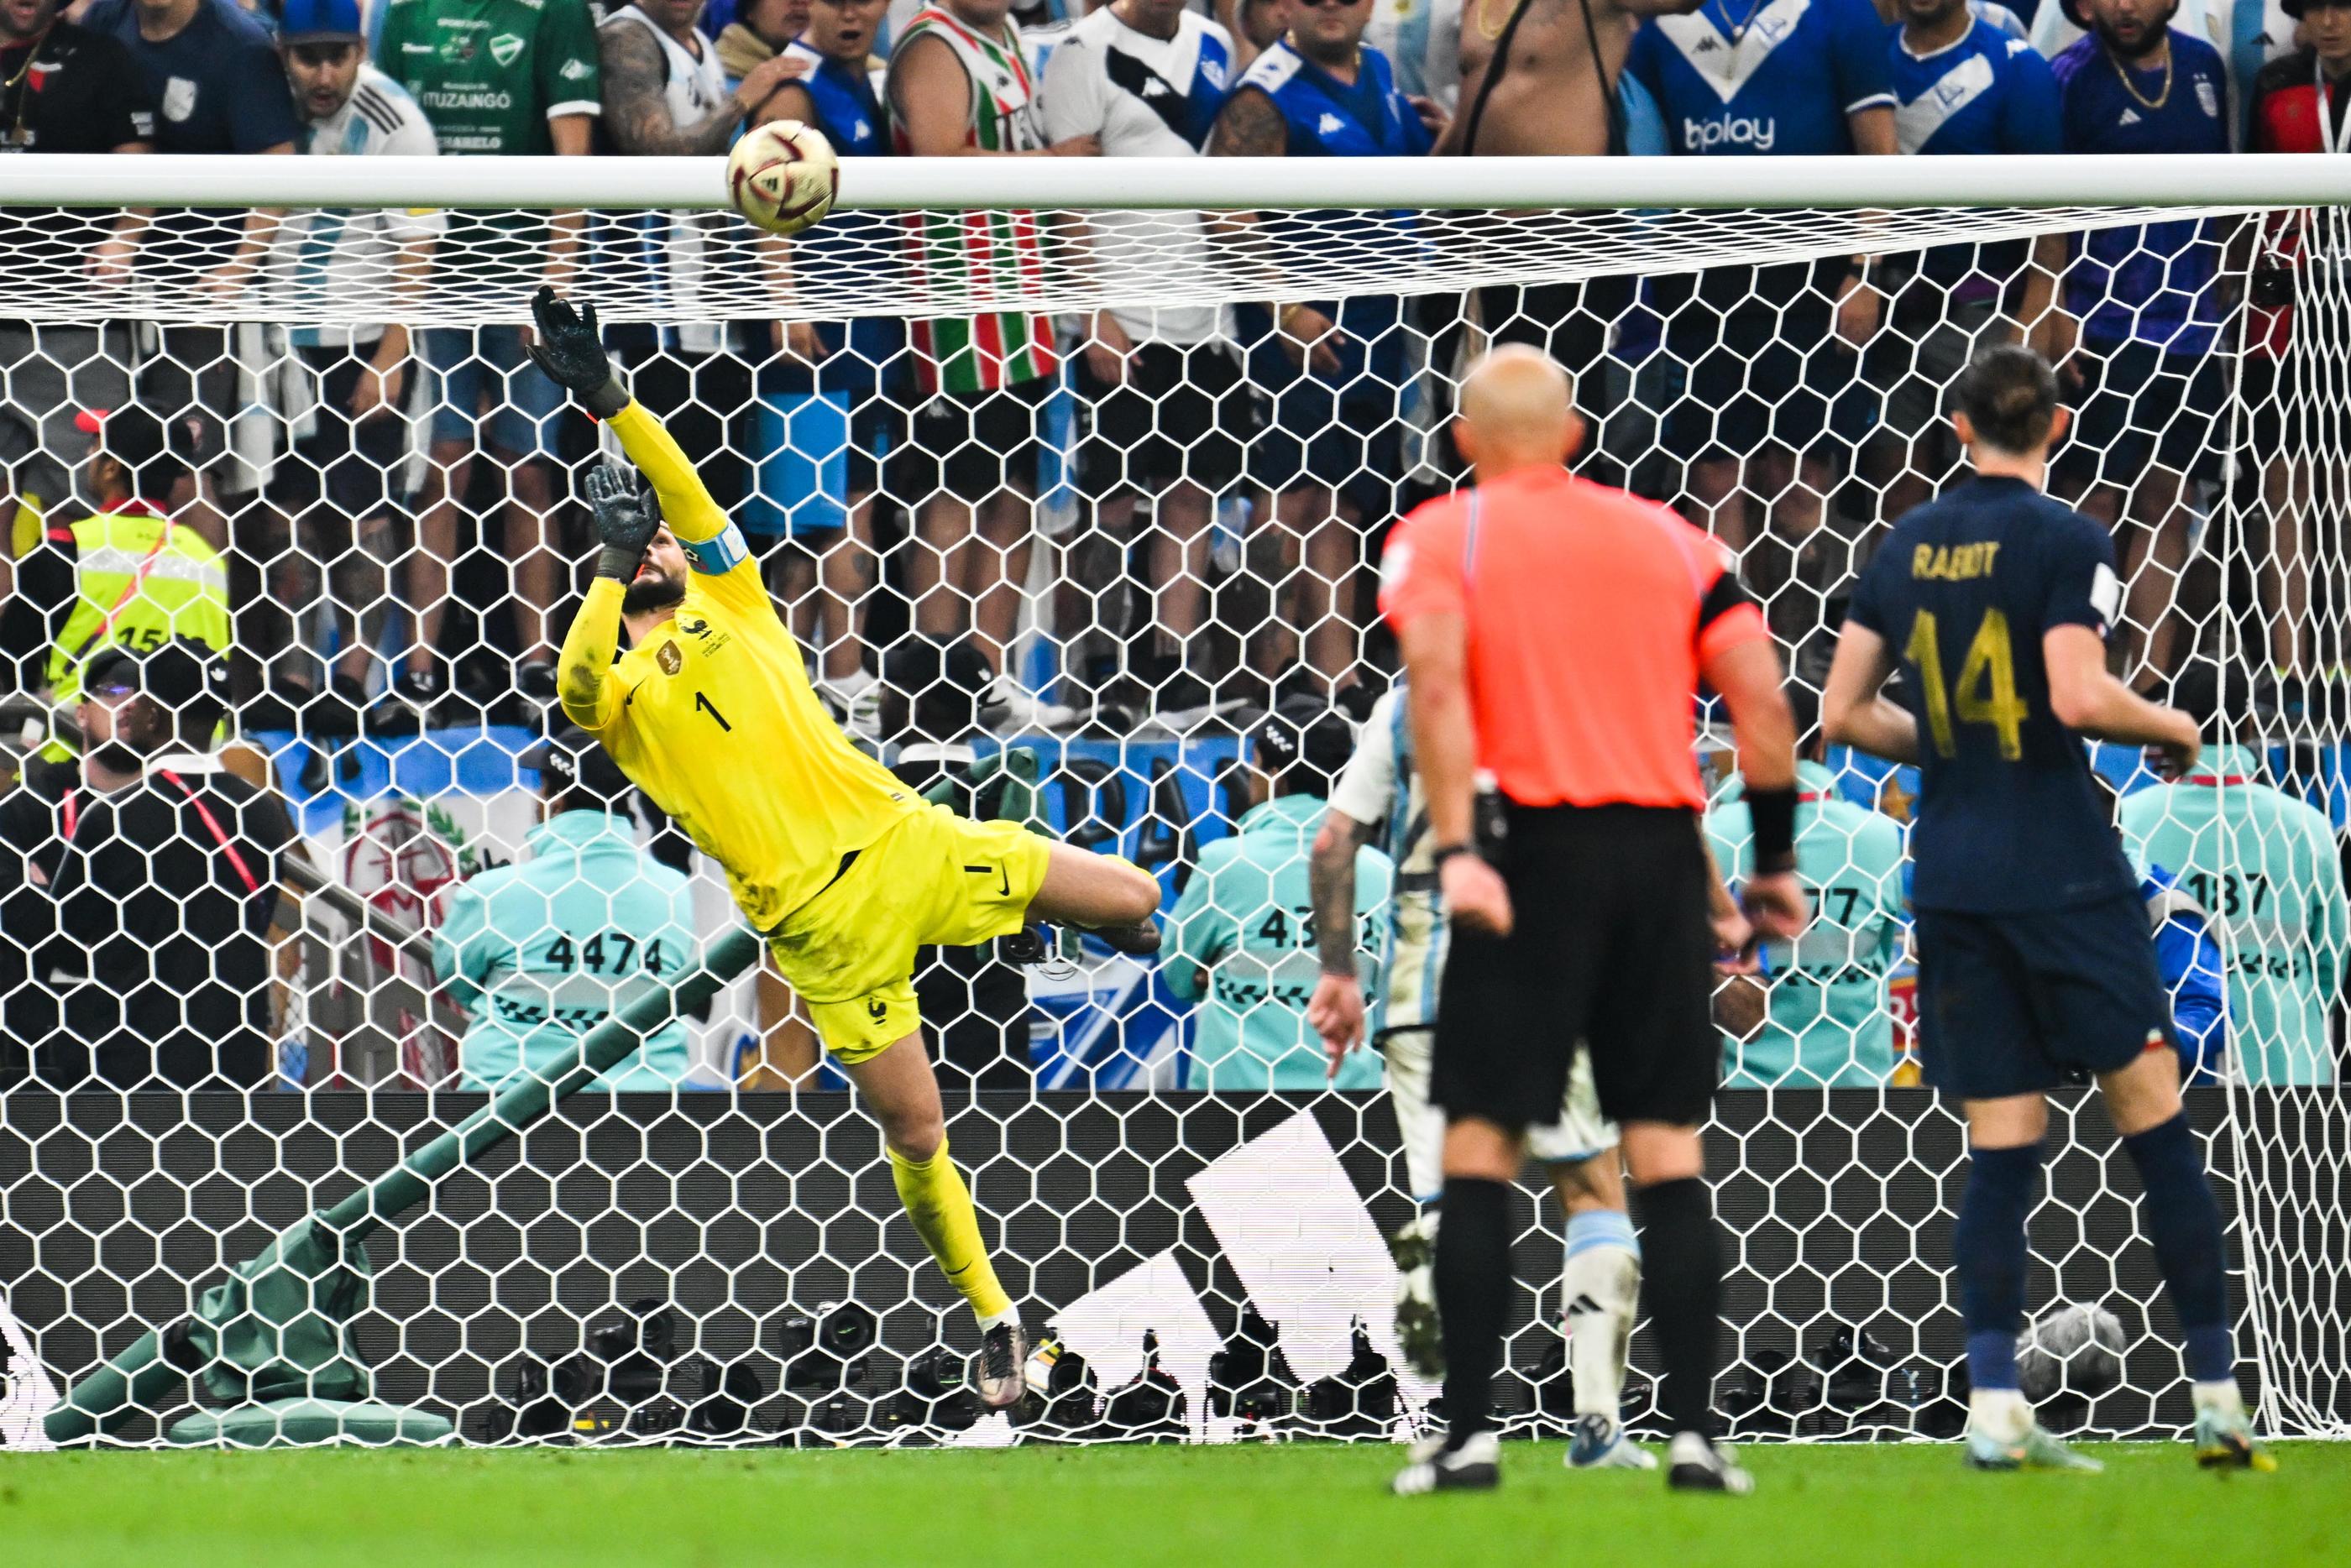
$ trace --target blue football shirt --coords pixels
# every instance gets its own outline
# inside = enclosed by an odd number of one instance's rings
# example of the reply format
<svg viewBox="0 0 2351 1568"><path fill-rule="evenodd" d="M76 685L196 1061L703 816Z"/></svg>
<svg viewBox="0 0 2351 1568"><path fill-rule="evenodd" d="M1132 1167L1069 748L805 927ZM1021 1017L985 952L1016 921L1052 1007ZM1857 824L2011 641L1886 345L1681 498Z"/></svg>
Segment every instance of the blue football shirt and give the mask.
<svg viewBox="0 0 2351 1568"><path fill-rule="evenodd" d="M1646 21L1636 36L1625 67L1658 104L1673 152L1717 155L1834 155L1854 151L1847 117L1865 109L1890 105L1883 25L1869 0L1773 0L1759 5L1708 0L1697 12Z"/></svg>
<svg viewBox="0 0 2351 1568"><path fill-rule="evenodd" d="M2017 480L1976 478L1906 515L1873 558L1855 589L1849 620L1883 637L1901 664L1902 699L1918 719L1921 783L1911 844L1916 907L1968 913L2001 914L2063 909L2136 892L2137 882L2093 783L2084 743L2052 711L2041 640L2053 627L2083 624L2104 636L2119 607L2121 589L2106 530Z"/></svg>
<svg viewBox="0 0 2351 1568"><path fill-rule="evenodd" d="M2027 44L2010 37L1990 22L1980 20L1957 43L1925 56L1913 54L1899 26L1888 29L1888 64L1900 150L1907 154L2018 154L2064 151L2064 135L2057 82L2047 62Z"/></svg>
<svg viewBox="0 0 2351 1568"><path fill-rule="evenodd" d="M2054 153L2064 150L2059 90L2047 63L2038 53L1989 20L1979 19L1958 42L1925 56L1913 53L1899 25L1887 29L1889 79L1895 99L1897 142L1905 154L1948 155ZM2028 255L2028 242L2010 241L1980 246L1963 244L1936 247L1921 262L1922 275L1949 286L1975 273L2001 284L2020 272Z"/></svg>
<svg viewBox="0 0 2351 1568"><path fill-rule="evenodd" d="M2094 344L2153 343L2177 354L2204 354L2212 348L2220 315L2214 286L2220 259L2220 244L2205 221L2189 220L2094 231L2073 242L2079 259L2066 275L2066 307L2083 322L2084 337ZM2230 151L2227 76L2220 56L2211 46L2175 28L2168 31L2169 63L2148 72L2114 57L2095 34L2086 35L2057 57L2051 68L2061 88L2066 150L2070 151L2154 155Z"/></svg>
<svg viewBox="0 0 2351 1568"><path fill-rule="evenodd" d="M1343 83L1301 55L1284 38L1258 55L1235 88L1262 91L1284 118L1288 157L1420 157L1429 152L1433 138L1395 81L1387 58L1370 45L1359 47L1356 81ZM1267 221L1265 231L1283 252L1301 258L1317 250L1335 253L1355 265L1392 252L1399 267L1407 265L1418 248L1415 226L1408 213L1321 213L1280 215ZM1366 374L1391 389L1405 379L1405 344L1397 327L1404 316L1401 296L1358 294L1343 300L1310 302L1335 321L1347 339L1337 350L1342 363L1335 379L1340 386L1355 387ZM1287 379L1269 357L1264 373Z"/></svg>

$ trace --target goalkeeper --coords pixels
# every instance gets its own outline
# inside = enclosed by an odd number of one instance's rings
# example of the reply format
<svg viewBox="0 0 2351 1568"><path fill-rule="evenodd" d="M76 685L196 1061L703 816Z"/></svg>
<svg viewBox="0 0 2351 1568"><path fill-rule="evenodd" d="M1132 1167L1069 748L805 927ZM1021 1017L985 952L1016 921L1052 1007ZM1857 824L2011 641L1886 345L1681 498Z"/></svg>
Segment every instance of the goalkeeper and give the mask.
<svg viewBox="0 0 2351 1568"><path fill-rule="evenodd" d="M978 1317L983 1337L977 1391L988 1407L1018 1400L1028 1346L1014 1306L991 1268L969 1194L948 1158L941 1098L921 1037L912 972L919 945L977 945L1039 919L1095 931L1121 951L1146 954L1158 948L1156 879L1130 863L1049 841L1011 822L977 823L925 802L847 740L810 687L799 649L777 615L739 531L719 509L662 424L632 399L599 341L592 305L580 313L545 286L534 299L539 367L611 428L650 483L655 509L615 464L593 469L586 484L601 547L594 580L561 649L558 688L566 716L597 736L623 771L725 869L738 908L767 939L780 972L805 1002L818 1033L881 1124L897 1191L934 1258ZM614 661L623 627L631 648Z"/></svg>

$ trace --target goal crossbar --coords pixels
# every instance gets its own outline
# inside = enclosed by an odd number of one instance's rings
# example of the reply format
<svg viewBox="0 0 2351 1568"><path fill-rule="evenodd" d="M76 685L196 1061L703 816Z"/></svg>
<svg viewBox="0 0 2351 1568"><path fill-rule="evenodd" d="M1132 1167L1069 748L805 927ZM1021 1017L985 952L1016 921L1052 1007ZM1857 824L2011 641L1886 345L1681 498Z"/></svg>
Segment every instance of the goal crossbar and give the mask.
<svg viewBox="0 0 2351 1568"><path fill-rule="evenodd" d="M1772 158L1218 159L873 159L843 161L839 205L851 209L1322 209L1888 207L2291 206L2351 204L2351 164L2325 155L2129 157L2068 154L1960 158L1776 157ZM573 206L716 209L726 205L720 158L370 158L359 168L347 159L205 156L152 158L65 154L7 161L0 169L0 203L115 208L155 204L560 209Z"/></svg>

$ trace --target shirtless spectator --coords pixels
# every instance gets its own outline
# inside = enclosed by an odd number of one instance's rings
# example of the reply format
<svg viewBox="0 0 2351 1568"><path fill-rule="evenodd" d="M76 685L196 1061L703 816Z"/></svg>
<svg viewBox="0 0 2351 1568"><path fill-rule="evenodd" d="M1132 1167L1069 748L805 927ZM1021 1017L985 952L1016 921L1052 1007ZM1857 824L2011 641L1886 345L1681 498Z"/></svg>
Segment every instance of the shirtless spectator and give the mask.
<svg viewBox="0 0 2351 1568"><path fill-rule="evenodd" d="M1438 156L1593 156L1661 151L1629 136L1623 67L1643 17L1692 12L1701 0L1530 0L1515 14L1510 0L1462 0L1458 18L1458 99L1449 134L1437 147ZM1630 274L1561 284L1489 286L1479 292L1479 315L1490 341L1531 344L1566 368L1595 427L1583 462L1604 451L1612 397L1605 376L1592 373L1608 348L1613 325L1633 304L1640 279ZM1565 214L1562 219L1588 226L1589 214ZM1494 66L1506 37L1509 53L1499 70Z"/></svg>

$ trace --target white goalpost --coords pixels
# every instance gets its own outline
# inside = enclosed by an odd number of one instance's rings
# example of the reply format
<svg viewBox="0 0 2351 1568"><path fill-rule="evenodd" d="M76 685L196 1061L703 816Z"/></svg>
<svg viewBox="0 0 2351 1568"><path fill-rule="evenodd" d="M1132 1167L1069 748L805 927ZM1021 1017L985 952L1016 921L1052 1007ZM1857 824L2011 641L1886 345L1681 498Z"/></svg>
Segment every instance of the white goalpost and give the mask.
<svg viewBox="0 0 2351 1568"><path fill-rule="evenodd" d="M2096 407L2058 470L2066 496L2112 522L2132 589L2116 657L2150 688L2206 693L2210 774L2172 781L2102 747L2126 845L2205 934L2222 1025L2189 1096L2228 1217L2241 1370L2267 1434L2351 1438L2351 1106L2344 1096L2351 695L2351 161L2336 157L845 161L834 217L782 242L726 210L719 160L39 157L0 160L0 452L12 500L17 791L37 789L61 606L37 603L41 550L95 510L77 408L144 408L204 474L152 501L217 554L242 745L288 805L306 868L287 874L245 1075L102 1067L60 1010L54 949L0 909L0 1443L31 1447L56 1391L192 1312L275 1235L376 1177L482 1103L468 992L432 970L452 888L528 853L538 810L523 626L564 617L586 537L569 484L600 437L475 333L522 325L542 283L595 303L618 358L771 562L770 587L852 732L924 786L1136 859L1176 898L1248 808L1249 730L1268 712L1362 715L1396 662L1370 607L1379 541L1407 507L1457 479L1445 427L1460 369L1489 341L1537 341L1574 360L1592 472L1682 508L1738 557L1800 689L1816 693L1853 578L1892 518L1957 471L1939 408L1969 350L2008 335L2068 352L2067 395ZM959 1389L974 1334L900 1214L878 1141L753 981L723 991L666 1081L583 1092L376 1235L337 1344L383 1398L444 1415L466 1440L971 1442L1400 1434L1436 1392L1403 1367L1384 1235L1412 1210L1375 1055L1341 1075L1214 1044L1312 980L1311 923L1269 891L1217 950L1249 960L1196 1003L1163 973L1091 950L1030 967L942 956L925 992L956 1156L1042 1357L1022 1411L983 1419ZM1730 1034L1708 1158L1729 1248L1724 1413L1741 1438L1948 1438L1965 1414L1949 1231L1964 1172L1964 1130L1917 1083L1901 912L1828 914L1771 966L1793 983L1876 987L1872 1022L1781 1021L1791 1061ZM2121 1342L2046 1340L2044 1410L2085 1435L2171 1436L2189 1420L2172 1320L2095 1096L2059 1098L2032 1238L2034 1316L2113 1313ZM1504 1413L1517 1430L1565 1427L1557 1210L1524 1194ZM937 452L946 343L1029 335L1031 422L1004 452L969 421ZM2123 387L2126 335L2183 246L2206 268L2159 373ZM940 513L992 462L1019 516L977 546L993 576L941 568ZM238 1397L199 1375L104 1438L151 1445ZM1904 823L1916 774L1829 753L1836 796ZM687 874L702 941L736 922L720 875L645 818L638 835ZM346 371L392 325L409 346L383 409L345 417ZM0 882L26 888L53 846L0 813ZM393 722L405 670L446 671L434 703ZM1628 1423L1649 1430L1646 1335L1635 1334ZM1339 327L1320 343L1284 329L1302 301ZM1102 373L1101 321L1133 341Z"/></svg>

